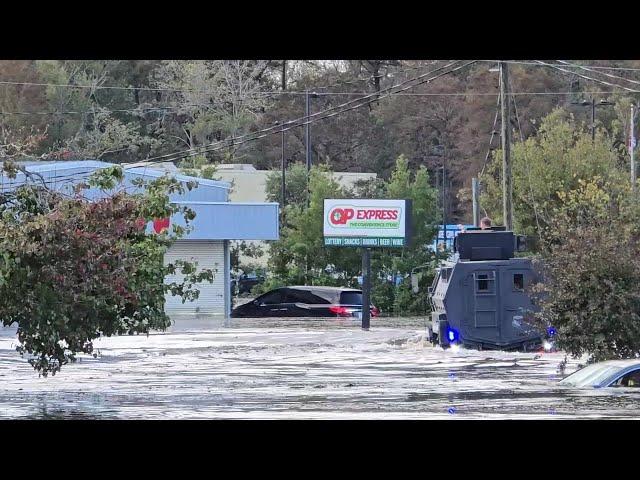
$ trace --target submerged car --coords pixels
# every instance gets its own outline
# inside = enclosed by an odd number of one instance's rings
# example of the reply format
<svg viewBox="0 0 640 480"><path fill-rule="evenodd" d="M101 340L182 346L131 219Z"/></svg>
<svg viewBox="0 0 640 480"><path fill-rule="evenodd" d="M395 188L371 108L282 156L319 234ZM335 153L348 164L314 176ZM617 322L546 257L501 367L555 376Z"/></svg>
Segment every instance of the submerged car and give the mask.
<svg viewBox="0 0 640 480"><path fill-rule="evenodd" d="M319 286L290 286L275 289L264 294L252 301L237 307L231 313L231 318L276 317L350 317L361 318L362 310L362 291L357 289ZM379 315L379 310L374 306L370 306L371 317Z"/></svg>
<svg viewBox="0 0 640 480"><path fill-rule="evenodd" d="M601 362L589 365L571 374L559 382L559 385L581 388L628 387L640 388L640 359L632 359L630 360L614 360Z"/></svg>

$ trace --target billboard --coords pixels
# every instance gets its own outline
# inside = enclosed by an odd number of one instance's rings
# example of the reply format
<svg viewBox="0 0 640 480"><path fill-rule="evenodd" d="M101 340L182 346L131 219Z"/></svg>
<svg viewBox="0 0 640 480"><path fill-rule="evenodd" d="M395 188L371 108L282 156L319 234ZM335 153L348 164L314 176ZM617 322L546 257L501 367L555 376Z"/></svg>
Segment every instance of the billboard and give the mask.
<svg viewBox="0 0 640 480"><path fill-rule="evenodd" d="M381 199L324 199L323 228L324 242L325 246L378 247L403 247L407 245L410 238L411 200Z"/></svg>

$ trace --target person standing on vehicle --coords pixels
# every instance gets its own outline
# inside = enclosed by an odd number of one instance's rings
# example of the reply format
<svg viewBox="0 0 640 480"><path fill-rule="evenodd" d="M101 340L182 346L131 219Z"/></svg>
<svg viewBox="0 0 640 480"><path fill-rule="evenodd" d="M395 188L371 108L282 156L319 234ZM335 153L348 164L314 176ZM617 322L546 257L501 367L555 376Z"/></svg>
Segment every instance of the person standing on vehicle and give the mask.
<svg viewBox="0 0 640 480"><path fill-rule="evenodd" d="M480 229L485 230L490 229L492 225L492 222L490 218L489 217L485 217L480 220Z"/></svg>

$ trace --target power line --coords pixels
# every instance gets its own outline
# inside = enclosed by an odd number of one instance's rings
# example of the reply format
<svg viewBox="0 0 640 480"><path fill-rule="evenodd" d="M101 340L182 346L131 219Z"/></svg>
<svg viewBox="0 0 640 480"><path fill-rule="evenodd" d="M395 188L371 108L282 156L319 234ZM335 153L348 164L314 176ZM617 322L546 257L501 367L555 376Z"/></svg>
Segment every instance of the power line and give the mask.
<svg viewBox="0 0 640 480"><path fill-rule="evenodd" d="M449 64L382 90L380 92L386 91L386 93L380 97L378 92L342 104L316 113L309 116L309 121L299 122L306 119L307 117L301 117L266 129L239 137L226 140L194 149L189 149L183 152L164 155L147 159L147 161L152 162L158 159L168 159L175 160L238 145L277 133L295 128L344 113L377 101L381 99L415 87L420 84L427 83L435 79L463 68L478 61L474 60L453 68L430 78L426 78L428 75L452 66L461 61L454 61ZM420 82L405 87L395 92L391 91L409 83L420 79ZM363 103L356 104L348 108L343 108L349 105L366 100L368 100ZM333 110L339 110L333 113L326 113ZM310 117L318 117L311 120ZM257 136L254 135L262 133Z"/></svg>
<svg viewBox="0 0 640 480"><path fill-rule="evenodd" d="M210 90L185 89L162 87L124 86L96 85L67 84L57 83L35 82L25 82L2 80L0 85L31 86L57 87L99 90L149 91L154 92L161 92L163 91L181 93L215 93ZM566 62L566 66L570 68L583 68L624 71L640 71L640 68L622 67L613 67L573 64ZM376 77L372 75L365 78L361 78L351 81L343 81L328 85L314 88L318 89L326 89L343 84L351 84L358 83L370 80ZM278 91L263 91L259 94L271 95L304 94L304 92ZM504 63L509 63L523 65L539 65L540 61L528 61L508 60ZM407 67L395 73L405 73L410 70L414 70L424 68L423 64L412 67ZM479 60L485 62L496 62L499 60ZM429 64L431 65L439 61L437 60Z"/></svg>
<svg viewBox="0 0 640 480"><path fill-rule="evenodd" d="M361 77L352 81L342 81L336 82L332 84L321 87L314 87L315 90L323 90L343 85L348 85L367 82L376 78L384 78L384 75L373 75L373 74L366 77ZM440 60L436 60L431 62L427 65L419 65L411 67L407 67L393 72L395 74L404 74L412 70L417 70L425 68L435 64ZM323 94L319 92L313 92L319 94ZM330 95L332 92L329 92Z"/></svg>
<svg viewBox="0 0 640 480"><path fill-rule="evenodd" d="M536 60L537 63L541 65L550 67L566 73L572 74L591 81L603 84L608 86L620 88L630 92L636 93L640 93L640 90L636 90L617 84L611 83L606 81L593 78L574 71L567 70L556 64L552 64Z"/></svg>
<svg viewBox="0 0 640 480"><path fill-rule="evenodd" d="M492 151L493 141L496 131L496 127L498 118L500 111L500 98L499 95L496 104L496 110L495 114L488 148L482 168L480 172L480 176L482 176L487 164Z"/></svg>
<svg viewBox="0 0 640 480"><path fill-rule="evenodd" d="M348 108L345 108L339 111L321 116L313 120L307 121L290 126L286 128L266 133L253 138L247 138L240 141L235 141L239 139L231 139L231 145L214 145L208 148L205 148L199 152L187 152L186 156L192 156L201 153L211 152L238 145L262 138L272 134L277 133L308 124L327 118L328 118L359 108L395 94L397 92L389 92L382 96L378 97L377 94L372 94L350 102L346 102L343 106L372 97L376 97L368 100L363 103L354 105ZM474 60L464 65L439 74L416 84L405 87L398 91L403 91L414 87L423 83L427 83L441 76L451 73L475 62ZM321 114L340 107L338 106L317 113ZM390 87L388 90L392 89L409 82L408 80L394 87ZM458 61L450 63L450 65L460 62ZM441 69L437 69L433 71L440 70ZM182 158L183 156L175 158Z"/></svg>
<svg viewBox="0 0 640 480"><path fill-rule="evenodd" d="M500 96L499 92L443 92L441 93L398 93L393 95L400 97L491 97ZM105 109L112 113L123 113L127 112L142 113L147 113L162 110L177 110L187 107L210 107L211 105L207 103L193 103L195 104L174 105L151 107L128 108L111 110L106 107L100 107ZM53 112L54 111L42 112L12 111L14 112L0 111L0 115L81 115L94 112L91 110L82 111L80 110L71 111ZM516 95L520 96L535 95L571 95L576 92L518 92L508 93L512 96ZM363 94L356 92L330 92L316 94L322 96L341 95L354 96ZM619 92L611 90L594 91L588 90L580 92L589 94L602 95L614 94ZM305 92L295 92L295 94L305 95Z"/></svg>
<svg viewBox="0 0 640 480"><path fill-rule="evenodd" d="M568 67L575 68L579 68L586 67L594 69L610 70L619 71L640 71L640 68L624 67L615 67L601 66L589 65L569 64ZM494 63L500 61L507 63L521 65L528 65L539 66L540 64L535 61L503 60L481 60L484 62L490 62Z"/></svg>
<svg viewBox="0 0 640 480"><path fill-rule="evenodd" d="M579 65L575 65L580 69L591 72L606 76L610 78L614 78L619 79L638 85L640 85L640 81L635 80L626 78L618 75L614 75L606 72L599 72L590 68L581 66ZM561 60L556 60L566 66L574 66L568 62Z"/></svg>
<svg viewBox="0 0 640 480"><path fill-rule="evenodd" d="M444 93L402 93L394 94L394 96L421 97L457 96L461 97L484 96L495 96L499 97L499 93L493 92L448 92ZM126 112L141 113L148 113L163 110L172 110L192 106L211 106L208 104L187 104L182 106L149 107L126 109L121 109L107 110L110 112L122 113ZM39 112L15 111L0 111L0 115L54 115L79 114L94 113L90 110L85 111ZM509 94L512 96L552 96L556 95L560 96L567 95L571 95L576 92L564 91L562 92L514 92ZM336 95L362 95L362 93L352 92L330 92L328 93L317 93L317 95L323 95L327 96ZM580 93L589 94L598 94L605 95L619 93L615 91L583 91ZM295 92L302 95L305 92Z"/></svg>
<svg viewBox="0 0 640 480"><path fill-rule="evenodd" d="M200 106L211 106L207 104L184 104L186 105L174 106L141 107L129 109L115 109L111 110L106 107L98 107L109 113L123 113L128 112L143 113L147 113L155 111L161 111L179 109L187 107ZM39 112L13 111L14 112L0 111L0 115L54 115L81 114L100 113L100 110L86 110L84 111L65 111L57 112L53 111Z"/></svg>
<svg viewBox="0 0 640 480"><path fill-rule="evenodd" d="M137 91L163 91L178 92L201 93L209 93L207 90L180 89L157 87L150 87L130 86L126 87L120 86L92 85L68 84L61 84L38 82L0 81L0 85L32 86L58 87L99 90L105 90L109 89L114 90Z"/></svg>
<svg viewBox="0 0 640 480"><path fill-rule="evenodd" d="M311 118L321 115L334 110L339 109L359 101L375 96L377 94L372 94L317 112L308 116L304 116L293 120L288 121L280 125L276 125L236 138L225 140L200 147L198 149L203 149L215 145L220 145L229 141L232 142L250 136L258 135L262 133L274 131L281 132L285 125L290 125L285 131L292 128L312 123ZM392 87L385 88L385 91L389 91L400 86L420 78L422 78L430 74L443 69L458 62L457 60L451 64L428 72L420 76L406 81ZM154 160L162 158L169 158L174 156L176 154L168 154L160 156L154 157L148 160ZM291 125L304 119L307 122L291 126Z"/></svg>
<svg viewBox="0 0 640 480"><path fill-rule="evenodd" d="M93 85L72 84L37 82L25 82L5 80L0 82L0 85L25 86L35 86L84 89L99 90L145 91L160 92L165 91L179 93L216 93L212 90L184 89L175 88L159 87L125 86ZM368 76L351 81L338 82L334 84L313 88L320 89L326 89L343 84L353 84L368 81L376 77L373 75ZM257 94L272 95L303 94L305 92L277 91L262 91ZM408 67L398 73L405 73L410 70L425 68L425 66ZM429 65L432 65L438 61L434 61Z"/></svg>

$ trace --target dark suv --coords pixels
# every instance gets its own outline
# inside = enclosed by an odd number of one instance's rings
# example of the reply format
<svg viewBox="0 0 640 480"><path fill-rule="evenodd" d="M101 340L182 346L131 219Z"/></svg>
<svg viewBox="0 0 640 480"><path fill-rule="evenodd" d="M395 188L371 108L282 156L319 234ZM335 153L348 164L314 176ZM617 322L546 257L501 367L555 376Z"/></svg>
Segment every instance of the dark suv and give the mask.
<svg viewBox="0 0 640 480"><path fill-rule="evenodd" d="M292 286L279 288L268 292L258 297L251 302L236 307L231 314L232 318L250 317L353 317L360 318L362 311L362 294L361 290L346 288L314 286ZM370 306L371 317L379 315L379 310L374 306Z"/></svg>

